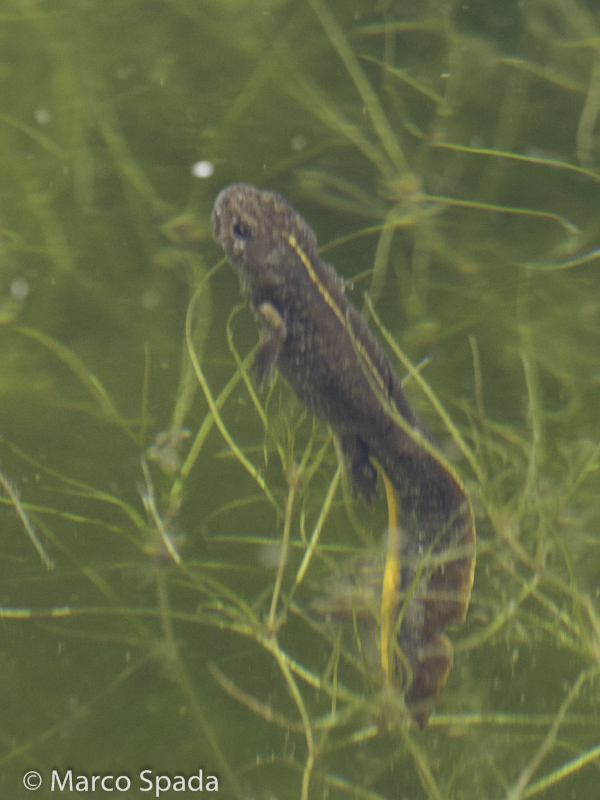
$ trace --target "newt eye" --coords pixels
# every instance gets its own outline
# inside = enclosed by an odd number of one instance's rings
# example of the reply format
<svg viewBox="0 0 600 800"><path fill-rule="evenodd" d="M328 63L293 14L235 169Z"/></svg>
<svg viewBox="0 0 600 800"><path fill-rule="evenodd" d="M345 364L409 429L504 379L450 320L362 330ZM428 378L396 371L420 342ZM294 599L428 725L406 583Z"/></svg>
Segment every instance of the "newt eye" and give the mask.
<svg viewBox="0 0 600 800"><path fill-rule="evenodd" d="M243 240L249 240L251 237L251 233L250 228L243 220L238 220L233 226L233 232L236 237Z"/></svg>

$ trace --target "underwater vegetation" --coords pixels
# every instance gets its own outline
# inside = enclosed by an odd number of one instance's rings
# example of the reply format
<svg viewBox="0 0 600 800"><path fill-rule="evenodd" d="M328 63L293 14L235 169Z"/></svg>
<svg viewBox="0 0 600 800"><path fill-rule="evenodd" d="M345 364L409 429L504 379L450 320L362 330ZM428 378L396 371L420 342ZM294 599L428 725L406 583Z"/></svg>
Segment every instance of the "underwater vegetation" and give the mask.
<svg viewBox="0 0 600 800"><path fill-rule="evenodd" d="M22 776L35 769L48 787L53 770L89 775L129 775L137 789L141 770L168 775L214 775L227 798L556 798L593 796L599 779L600 565L600 226L600 12L582 0L532 0L526 4L348 0L167 0L116 2L8 0L0 13L0 538L0 782L11 797L29 796ZM316 231L322 256L354 284L350 294L393 359L409 399L429 426L469 494L477 521L477 567L466 625L450 631L455 663L427 727L419 731L379 667L379 590L385 555L386 512L381 478L373 507L353 498L327 426L311 416L280 377L259 392L250 369L258 336L235 279L210 235L210 212L219 189L238 180L283 192ZM214 174L194 178L192 164L212 163Z"/></svg>

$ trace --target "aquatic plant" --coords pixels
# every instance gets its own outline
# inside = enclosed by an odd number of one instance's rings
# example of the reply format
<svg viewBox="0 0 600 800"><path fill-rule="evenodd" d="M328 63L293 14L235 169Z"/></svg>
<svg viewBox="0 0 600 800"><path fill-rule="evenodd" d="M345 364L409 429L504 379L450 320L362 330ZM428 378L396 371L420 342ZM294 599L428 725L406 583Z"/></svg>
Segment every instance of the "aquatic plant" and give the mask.
<svg viewBox="0 0 600 800"><path fill-rule="evenodd" d="M47 781L53 769L135 775L148 763L158 772L216 774L227 797L508 798L590 796L597 786L600 625L598 606L598 354L600 325L598 294L598 14L581 2L535 0L518 9L504 2L485 12L441 2L354 4L332 0L206 3L172 0L152 4L106 2L93 9L75 0L53 5L12 0L0 16L4 31L0 132L2 169L0 455L2 520L0 686L2 705L0 773L15 794L27 769L37 769ZM384 688L368 650L377 643L377 610L368 605L382 565L383 501L372 511L351 499L327 427L309 417L280 378L259 394L248 371L256 332L209 232L208 221L216 190L240 178L283 191L317 230L324 256L355 283L353 295L396 360L409 394L469 489L477 513L478 563L467 627L453 633L454 670L426 731L412 728L399 699ZM199 156L215 163L214 178L193 181L189 167ZM355 600L335 610L326 583Z"/></svg>

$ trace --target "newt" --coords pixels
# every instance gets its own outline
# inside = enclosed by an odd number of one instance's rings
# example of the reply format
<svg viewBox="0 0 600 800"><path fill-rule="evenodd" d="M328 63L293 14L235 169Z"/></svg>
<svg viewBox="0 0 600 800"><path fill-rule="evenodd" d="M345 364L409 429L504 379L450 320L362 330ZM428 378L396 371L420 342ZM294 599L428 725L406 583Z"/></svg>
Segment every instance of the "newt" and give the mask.
<svg viewBox="0 0 600 800"><path fill-rule="evenodd" d="M237 183L219 192L211 218L213 233L238 275L242 294L249 304L259 328L259 345L253 365L259 385L271 377L275 366L307 408L329 424L340 445L346 470L355 496L361 493L370 504L376 489L377 470L371 458L377 461L383 473L389 513L388 545L382 585L381 616L381 663L384 676L403 694L406 707L417 724L424 728L451 669L454 652L443 629L464 622L472 588L475 562L475 526L470 502L460 481L436 451L433 436L410 405L388 355L364 319L345 294L347 282L319 256L316 236L310 227L281 194Z"/></svg>

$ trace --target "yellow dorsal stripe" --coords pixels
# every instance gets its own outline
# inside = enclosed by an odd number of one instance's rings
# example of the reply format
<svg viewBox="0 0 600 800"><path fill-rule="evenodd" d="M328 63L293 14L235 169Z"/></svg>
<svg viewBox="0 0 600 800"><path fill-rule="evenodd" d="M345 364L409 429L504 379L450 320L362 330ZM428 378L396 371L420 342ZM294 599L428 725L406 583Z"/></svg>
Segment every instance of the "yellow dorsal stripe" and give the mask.
<svg viewBox="0 0 600 800"><path fill-rule="evenodd" d="M334 299L320 280L309 258L297 241L296 237L292 234L283 233L283 237L286 238L289 244L299 257L313 283L317 288L324 300L331 309L342 325L347 332L349 327L347 318L337 304ZM364 361L371 374L378 384L381 390L385 392L385 386L381 376L361 343L356 337L353 332L349 332L354 346L360 356Z"/></svg>
<svg viewBox="0 0 600 800"><path fill-rule="evenodd" d="M397 610L400 585L399 539L400 535L398 515L399 511L398 502L392 485L386 474L383 473L388 507L389 525L387 554L383 578L381 609L381 659L383 671L387 679L390 673L390 665L392 649L392 638L396 623ZM316 272L310 259L299 244L294 234L282 234L304 266L310 279L351 338L354 347L382 391L387 394L383 379L365 349L350 328L348 319L322 282ZM388 398L392 408L396 410L393 398Z"/></svg>

